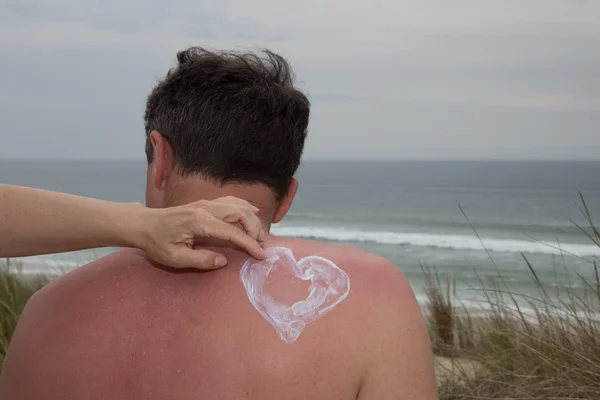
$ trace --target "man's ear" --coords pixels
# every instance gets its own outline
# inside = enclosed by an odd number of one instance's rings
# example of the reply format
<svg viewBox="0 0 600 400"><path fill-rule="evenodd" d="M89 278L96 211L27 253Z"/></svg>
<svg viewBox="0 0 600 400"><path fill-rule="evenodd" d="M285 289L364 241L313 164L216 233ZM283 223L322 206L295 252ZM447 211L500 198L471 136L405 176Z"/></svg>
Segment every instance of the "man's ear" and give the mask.
<svg viewBox="0 0 600 400"><path fill-rule="evenodd" d="M289 189L284 197L281 201L272 219L272 223L276 223L280 222L287 213L292 205L293 201L298 189L299 183L297 179L293 177L290 182Z"/></svg>
<svg viewBox="0 0 600 400"><path fill-rule="evenodd" d="M153 161L151 166L152 172L151 182L157 190L161 190L165 188L167 182L167 178L169 175L173 166L173 153L169 144L159 132L153 131L150 135L150 139L153 150Z"/></svg>

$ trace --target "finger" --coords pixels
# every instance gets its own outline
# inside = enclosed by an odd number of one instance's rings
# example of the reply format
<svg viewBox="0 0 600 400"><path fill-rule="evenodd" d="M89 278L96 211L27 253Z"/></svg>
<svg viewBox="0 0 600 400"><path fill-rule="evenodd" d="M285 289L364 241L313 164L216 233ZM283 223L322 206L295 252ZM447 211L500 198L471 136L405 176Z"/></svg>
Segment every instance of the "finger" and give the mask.
<svg viewBox="0 0 600 400"><path fill-rule="evenodd" d="M215 224L211 224L209 228L205 232L206 234L215 239L227 241L232 245L245 251L253 257L257 259L266 259L266 254L263 249L257 241L246 234L245 232L238 228L220 220L216 219Z"/></svg>
<svg viewBox="0 0 600 400"><path fill-rule="evenodd" d="M266 240L266 236L265 232L263 228L261 228L259 232L258 237L254 239L257 240L261 246L261 247L264 246L264 241ZM233 224L240 229L240 230L245 231L245 228L239 223Z"/></svg>
<svg viewBox="0 0 600 400"><path fill-rule="evenodd" d="M223 267L227 264L227 260L224 255L212 251L200 249L197 250L189 247L182 247L177 253L175 257L177 263L176 267L181 268L192 268L202 270L211 270Z"/></svg>
<svg viewBox="0 0 600 400"><path fill-rule="evenodd" d="M248 209L244 209L239 211L224 218L224 221L233 224L239 224L246 233L252 238L256 240L260 240L260 235L263 228L262 223L258 217Z"/></svg>

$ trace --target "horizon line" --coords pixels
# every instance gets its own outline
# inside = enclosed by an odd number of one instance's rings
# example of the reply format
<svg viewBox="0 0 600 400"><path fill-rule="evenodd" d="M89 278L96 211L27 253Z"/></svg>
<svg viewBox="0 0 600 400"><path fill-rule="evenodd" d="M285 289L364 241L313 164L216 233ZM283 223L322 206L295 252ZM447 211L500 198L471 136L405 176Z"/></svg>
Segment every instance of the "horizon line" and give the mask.
<svg viewBox="0 0 600 400"><path fill-rule="evenodd" d="M369 159L354 159L350 158L346 159L306 158L308 159L302 159L301 163L306 162L600 162L600 158L594 159L580 159L558 158L539 159L515 158L491 158L487 159L479 158L457 158L447 159L425 158L403 158ZM1 157L0 161L27 161L34 162L38 161L51 162L55 161L58 162L64 161L79 162L146 162L145 158L84 158L66 157L62 158L54 157Z"/></svg>

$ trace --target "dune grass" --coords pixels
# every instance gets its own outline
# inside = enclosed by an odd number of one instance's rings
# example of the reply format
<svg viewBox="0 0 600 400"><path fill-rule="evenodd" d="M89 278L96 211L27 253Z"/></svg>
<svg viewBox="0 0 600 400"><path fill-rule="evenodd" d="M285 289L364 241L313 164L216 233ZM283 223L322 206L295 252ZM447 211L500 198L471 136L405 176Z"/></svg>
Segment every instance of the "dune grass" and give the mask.
<svg viewBox="0 0 600 400"><path fill-rule="evenodd" d="M486 291L488 309L484 314L470 315L470 311L458 307L454 299L444 296L445 287L430 286L427 316L431 327L432 341L435 354L450 357L453 362L450 367L439 376L440 399L600 399L600 286L599 280L590 283L588 295L582 296L566 293L568 301L550 298L529 299L529 306L534 315L524 313L521 306L508 307L504 290L496 289Z"/></svg>
<svg viewBox="0 0 600 400"><path fill-rule="evenodd" d="M482 291L482 304L487 311L473 315L473 311L461 307L453 292L452 279L425 268L428 300L426 314L430 327L433 347L436 354L449 357L452 361L446 371L438 372L440 398L444 400L457 399L600 399L600 267L598 258L589 260L592 279L585 279L581 274L573 273L571 278L580 282L585 288L583 293L572 290L570 285L564 286L557 284L552 293L541 282L534 267L523 254L524 264L538 292L535 296L511 292L499 274L497 286ZM589 228L581 230L600 248L600 235L582 198L582 212L589 224ZM566 262L564 266L568 274Z"/></svg>
<svg viewBox="0 0 600 400"><path fill-rule="evenodd" d="M24 308L26 303L31 296L48 282L47 278L43 276L24 276L21 272L21 265L13 260L7 259L0 261L0 370L8 347L19 318Z"/></svg>

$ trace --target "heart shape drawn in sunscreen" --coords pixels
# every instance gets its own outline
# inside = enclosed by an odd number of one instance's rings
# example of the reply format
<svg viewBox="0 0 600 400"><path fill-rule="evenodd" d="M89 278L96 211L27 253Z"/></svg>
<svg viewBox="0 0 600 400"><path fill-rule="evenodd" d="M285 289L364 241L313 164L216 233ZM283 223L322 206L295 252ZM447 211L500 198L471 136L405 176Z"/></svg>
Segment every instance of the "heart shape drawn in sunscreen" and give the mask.
<svg viewBox="0 0 600 400"><path fill-rule="evenodd" d="M312 322L329 312L349 295L350 287L350 281L348 275L331 261L325 258L316 256L307 256L297 262L291 249L280 247L272 247L265 250L268 256L265 260L248 259L243 264L240 275L250 301L258 311L275 329L282 340L290 344L297 340L308 323ZM265 284L269 274L277 268L287 268L297 277L306 281L311 280L308 297L289 306L278 302L265 290Z"/></svg>

